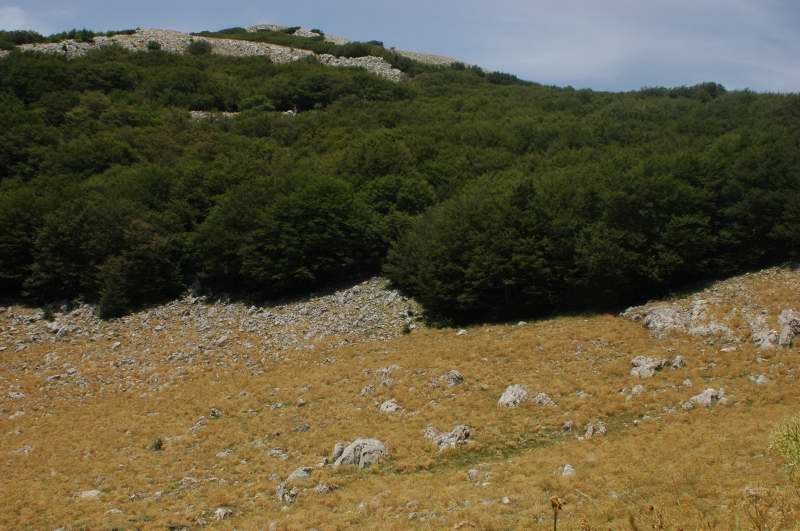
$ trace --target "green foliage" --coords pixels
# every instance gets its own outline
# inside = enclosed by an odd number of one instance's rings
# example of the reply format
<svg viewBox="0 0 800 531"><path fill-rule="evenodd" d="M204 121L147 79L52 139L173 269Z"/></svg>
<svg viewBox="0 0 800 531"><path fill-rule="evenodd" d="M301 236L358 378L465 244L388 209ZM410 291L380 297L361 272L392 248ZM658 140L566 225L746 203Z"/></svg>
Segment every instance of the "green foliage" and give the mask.
<svg viewBox="0 0 800 531"><path fill-rule="evenodd" d="M147 50L150 51L158 51L162 48L161 44L157 41L152 40L147 43Z"/></svg>
<svg viewBox="0 0 800 531"><path fill-rule="evenodd" d="M192 40L188 46L186 52L191 55L196 56L208 55L212 53L212 46L208 41L204 40Z"/></svg>
<svg viewBox="0 0 800 531"><path fill-rule="evenodd" d="M540 86L461 64L449 68L423 66L373 42L342 45L276 32L240 33L241 27L210 35L292 45L341 56L380 55L410 74L407 81L394 84L361 70L329 68L310 60L279 66L261 57L235 58L206 54L133 53L111 46L72 60L41 54L12 53L0 65L0 292L44 302L80 297L98 303L103 317L113 317L171 296L194 283L264 298L293 294L383 270L400 287L419 299L435 318L462 321L511 318L556 310L618 305L673 289L689 282L800 257L800 96L732 92L714 84L616 94ZM5 32L0 41L43 42L50 38L27 32ZM190 119L188 110L241 112L236 118Z"/></svg>

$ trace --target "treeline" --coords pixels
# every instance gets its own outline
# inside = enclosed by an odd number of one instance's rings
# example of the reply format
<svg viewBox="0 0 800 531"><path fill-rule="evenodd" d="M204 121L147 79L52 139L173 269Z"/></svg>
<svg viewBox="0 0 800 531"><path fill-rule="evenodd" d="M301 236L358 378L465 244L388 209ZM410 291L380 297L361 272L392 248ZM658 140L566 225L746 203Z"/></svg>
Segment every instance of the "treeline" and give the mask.
<svg viewBox="0 0 800 531"><path fill-rule="evenodd" d="M1 294L45 303L80 297L98 303L107 318L170 297L196 283L208 289L265 298L302 293L335 282L383 271L399 286L421 300L434 318L464 321L509 318L559 309L628 302L695 280L798 257L800 234L800 96L729 92L715 84L614 94L522 84L507 76L460 67L429 69L398 85L359 70L327 68L312 61L277 66L260 57L178 56L155 50L141 54L108 47L76 60L16 52L0 61L0 259ZM240 111L235 119L191 120L188 110ZM296 117L278 112L296 108Z"/></svg>

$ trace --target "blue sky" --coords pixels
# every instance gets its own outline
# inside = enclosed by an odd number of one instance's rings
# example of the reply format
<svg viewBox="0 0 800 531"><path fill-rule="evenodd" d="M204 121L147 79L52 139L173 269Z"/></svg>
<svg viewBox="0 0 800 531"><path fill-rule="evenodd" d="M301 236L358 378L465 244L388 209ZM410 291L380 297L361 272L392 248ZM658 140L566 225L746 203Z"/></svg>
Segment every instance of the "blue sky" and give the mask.
<svg viewBox="0 0 800 531"><path fill-rule="evenodd" d="M800 92L800 0L388 0L293 0L289 1L195 0L0 0L0 29L30 28L47 33L78 27L103 30L141 26L196 31L265 22L321 28L327 32L359 40L379 39L388 46L447 55L490 69L514 73L520 77L542 83L609 90L637 89L643 86L674 86L715 80L730 88L748 88L759 91Z"/></svg>

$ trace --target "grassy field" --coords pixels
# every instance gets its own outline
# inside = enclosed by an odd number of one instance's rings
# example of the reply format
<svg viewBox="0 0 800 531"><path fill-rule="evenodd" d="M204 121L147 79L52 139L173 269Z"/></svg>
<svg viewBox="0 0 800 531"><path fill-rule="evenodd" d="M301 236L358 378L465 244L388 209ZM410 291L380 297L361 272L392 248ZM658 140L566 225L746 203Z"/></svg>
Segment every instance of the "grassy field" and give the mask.
<svg viewBox="0 0 800 531"><path fill-rule="evenodd" d="M523 324L472 327L460 336L452 329L420 329L390 341L362 341L343 346L319 342L269 357L260 371L208 361L177 369L163 360L177 348L174 342L138 337L149 348L139 356L150 361L129 371L113 363L113 340L106 337L59 343L37 342L20 352L0 351L0 495L4 501L0 529L158 529L208 526L224 529L516 529L553 527L552 496L563 500L558 529L793 529L800 514L800 498L783 459L768 450L770 431L800 407L797 379L799 347L762 350L751 344L744 319L729 317L738 340L732 343L678 333L657 340L640 324L610 314L560 317ZM708 288L715 315L731 315L745 304L767 310L772 326L782 308L800 309L800 272L782 268L744 276ZM384 441L391 455L379 465L366 469L317 467L337 442L370 436ZM641 355L662 358L685 357L685 368L663 370L643 381L629 375L631 358ZM546 392L557 404L543 407L530 402L513 409L498 407L497 400L510 384L525 384L532 394ZM460 423L471 427L471 443L441 452L422 434L427 425L446 432ZM76 385L52 385L40 367L49 355L86 378ZM296 467L314 467L311 477L295 482L300 494L292 505L280 502L274 490ZM707 388L724 389L728 403L685 411L680 404ZM232 326L227 355L236 357L248 334ZM464 374L464 384L450 387L437 380L450 369ZM583 437L586 424L601 421L608 427L605 436ZM403 411L381 414L378 404L394 398ZM314 491L319 483L337 487L327 494ZM758 385L750 377L765 375L769 383ZM575 475L561 475L565 464L573 466ZM561 430L567 420L575 424L571 433ZM645 387L639 395L630 391L637 383ZM162 440L162 450L152 449L155 439ZM375 394L361 395L371 383ZM122 342L132 339L121 329ZM190 344L191 333L179 338Z"/></svg>

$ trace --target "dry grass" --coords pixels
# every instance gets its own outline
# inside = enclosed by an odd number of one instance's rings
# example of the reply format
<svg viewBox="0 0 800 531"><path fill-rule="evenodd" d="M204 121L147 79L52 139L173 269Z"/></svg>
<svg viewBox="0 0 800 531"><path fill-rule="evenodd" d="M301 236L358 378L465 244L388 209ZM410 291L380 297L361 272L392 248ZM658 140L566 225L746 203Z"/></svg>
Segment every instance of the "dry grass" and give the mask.
<svg viewBox="0 0 800 531"><path fill-rule="evenodd" d="M420 330L397 340L294 351L271 363L264 374L215 368L213 363L191 368L179 382L156 392L148 388L92 385L91 392L45 387L31 366L54 347L41 345L19 353L2 352L0 371L2 390L12 384L27 396L13 403L2 394L0 429L0 492L5 509L0 515L2 529L197 527L198 521L222 528L261 529L276 521L279 529L419 528L428 529L552 529L552 496L562 499L558 529L792 529L800 511L800 501L781 458L768 452L769 432L800 407L795 368L800 360L799 348L759 351L744 341L734 352L721 352L719 346L681 334L655 341L640 325L609 315L549 319L524 326L481 326L458 338L452 330ZM283 479L298 466L313 466L330 452L335 442L362 436L383 439L392 454L387 462L368 470L317 468L294 504L284 508L275 496L273 473ZM797 272L774 272L740 279L749 302L768 308L773 316L784 307L800 308ZM629 376L630 359L638 354L670 358L678 353L687 359L687 368L658 372L654 378L640 382ZM421 434L429 423L442 431L464 423L473 428L473 443L464 448L440 453ZM554 408L526 404L518 409L498 409L496 402L506 385L525 383L534 394L543 390L558 403ZM59 356L109 379L116 369L84 353L108 346L69 344L59 347ZM678 404L707 387L724 388L730 404L705 410L682 411ZM586 423L601 418L608 426L607 436L583 440L559 430L569 418L581 432ZM453 368L466 377L463 386L431 388L430 381ZM362 369L376 369L398 364L390 387ZM378 413L376 404L394 397L405 411L395 415ZM646 393L629 399L619 391L641 382ZM223 506L234 510L231 518L214 523L213 510ZM175 346L153 344L150 355L160 359ZM267 455L270 447L287 449L290 458L285 461ZM340 488L323 496L310 488L321 482ZM98 499L76 499L77 494L93 488L103 492ZM748 376L768 373L770 384L757 387ZM742 287L729 290L730 305L741 304ZM372 382L377 394L362 398L359 390ZM570 478L559 473L567 462L578 472ZM480 470L479 482L467 481L468 469ZM165 442L161 452L148 448L157 437ZM208 417L206 427L191 431L200 416ZM292 430L303 422L312 428L303 434ZM218 420L208 416L212 406L223 412ZM8 419L23 404L27 415ZM26 444L33 448L27 456L15 452ZM695 384L689 389L681 384L687 377Z"/></svg>

